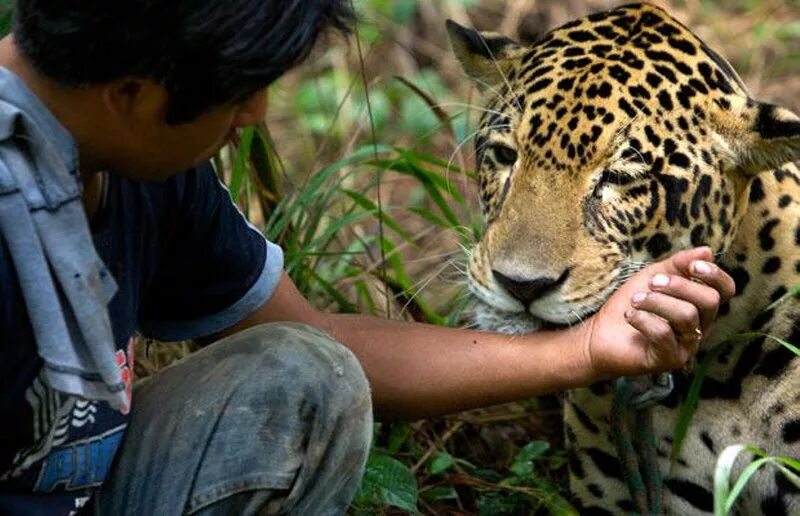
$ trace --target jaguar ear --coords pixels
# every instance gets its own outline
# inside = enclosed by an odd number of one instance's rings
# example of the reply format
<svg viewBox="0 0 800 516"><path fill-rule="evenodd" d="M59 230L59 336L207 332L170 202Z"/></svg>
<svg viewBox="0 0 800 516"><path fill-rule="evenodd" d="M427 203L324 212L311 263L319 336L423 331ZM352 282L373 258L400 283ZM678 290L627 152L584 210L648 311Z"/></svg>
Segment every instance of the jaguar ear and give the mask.
<svg viewBox="0 0 800 516"><path fill-rule="evenodd" d="M762 171L776 168L788 162L800 159L800 117L789 109L776 105L747 98L742 99L739 106L732 105L720 128L723 134L728 135L728 144L732 151L736 166L749 174L756 174Z"/></svg>
<svg viewBox="0 0 800 516"><path fill-rule="evenodd" d="M482 32L462 26L451 20L447 20L446 24L450 42L454 53L466 74L474 81L481 91L489 89L501 84L506 80L507 74L520 56L524 47L512 40L496 33Z"/></svg>

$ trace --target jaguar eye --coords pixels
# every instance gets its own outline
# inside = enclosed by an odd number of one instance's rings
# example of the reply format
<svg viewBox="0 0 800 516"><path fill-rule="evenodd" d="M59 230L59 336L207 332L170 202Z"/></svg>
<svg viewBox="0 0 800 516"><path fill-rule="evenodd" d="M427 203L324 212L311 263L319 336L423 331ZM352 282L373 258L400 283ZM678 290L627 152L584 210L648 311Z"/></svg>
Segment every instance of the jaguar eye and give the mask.
<svg viewBox="0 0 800 516"><path fill-rule="evenodd" d="M518 156L517 151L508 146L504 145L494 145L493 148L495 157L500 164L506 166L510 166L516 163Z"/></svg>
<svg viewBox="0 0 800 516"><path fill-rule="evenodd" d="M602 197L602 188L609 185L620 186L625 186L634 182L635 178L621 172L606 169L602 172L601 176L597 182L593 193L595 197Z"/></svg>

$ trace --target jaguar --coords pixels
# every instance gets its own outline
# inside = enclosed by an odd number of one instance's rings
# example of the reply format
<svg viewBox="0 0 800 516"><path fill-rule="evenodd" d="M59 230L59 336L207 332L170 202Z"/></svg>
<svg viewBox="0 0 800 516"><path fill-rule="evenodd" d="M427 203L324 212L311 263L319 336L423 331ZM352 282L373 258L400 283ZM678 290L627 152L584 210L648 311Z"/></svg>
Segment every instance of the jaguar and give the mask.
<svg viewBox="0 0 800 516"><path fill-rule="evenodd" d="M579 18L553 30L531 45L522 45L505 36L448 23L448 32L456 60L482 93L480 122L475 138L478 187L486 231L470 251L467 283L476 300L475 321L479 327L513 334L576 324L596 311L623 281L648 264L683 249L704 245L712 248L718 264L736 280L736 296L720 306L717 320L702 342L697 361L710 357L694 416L675 461L670 460L678 413L690 385L690 372L675 372L673 391L651 409L658 469L662 477L665 512L673 515L713 514L713 469L720 453L730 444L749 443L772 455L800 457L800 358L773 337L800 344L800 302L790 290L800 283L800 171L793 161L800 158L800 118L789 109L754 98L728 61L662 8L647 4L631 4ZM636 513L613 440L609 417L614 389L608 381L566 393L564 423L572 495L581 515ZM800 514L800 490L775 468L763 467L751 478L734 509L739 514ZM711 350L742 331L762 334L713 354ZM739 459L734 469L741 472L747 458Z"/></svg>

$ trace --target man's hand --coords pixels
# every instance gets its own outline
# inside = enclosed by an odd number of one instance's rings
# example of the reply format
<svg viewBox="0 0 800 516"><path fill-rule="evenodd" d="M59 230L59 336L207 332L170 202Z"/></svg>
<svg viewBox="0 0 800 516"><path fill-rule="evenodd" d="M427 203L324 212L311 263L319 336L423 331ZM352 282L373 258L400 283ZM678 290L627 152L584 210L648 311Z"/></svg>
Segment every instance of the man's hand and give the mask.
<svg viewBox="0 0 800 516"><path fill-rule="evenodd" d="M680 252L663 261L650 265L632 277L612 295L599 312L586 323L583 348L591 369L600 377L631 376L648 372L660 372L681 368L697 350L699 343L715 318L720 303L731 298L736 290L731 277L711 262L713 255L708 246Z"/></svg>

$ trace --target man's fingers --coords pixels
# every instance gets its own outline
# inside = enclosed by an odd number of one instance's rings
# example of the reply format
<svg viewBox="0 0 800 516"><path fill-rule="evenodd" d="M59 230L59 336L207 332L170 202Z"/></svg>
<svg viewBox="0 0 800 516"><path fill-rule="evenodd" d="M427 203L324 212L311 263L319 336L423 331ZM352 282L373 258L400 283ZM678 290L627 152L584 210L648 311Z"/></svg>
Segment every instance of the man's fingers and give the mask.
<svg viewBox="0 0 800 516"><path fill-rule="evenodd" d="M728 274L715 264L704 260L696 260L691 262L685 274L686 276L698 279L718 292L723 300L727 300L734 296L735 292L735 284L732 278Z"/></svg>
<svg viewBox="0 0 800 516"><path fill-rule="evenodd" d="M678 252L663 262L659 262L659 268L653 271L669 274L677 274L689 278L695 278L717 290L723 300L729 300L735 293L735 285L733 279L724 271L713 263L713 253L709 247L702 247Z"/></svg>
<svg viewBox="0 0 800 516"><path fill-rule="evenodd" d="M660 292L636 293L632 299L632 304L636 309L645 310L662 318L673 328L679 341L690 340L696 340L696 329L700 328L700 316L697 306L691 303ZM685 335L689 335L692 339L685 339Z"/></svg>
<svg viewBox="0 0 800 516"><path fill-rule="evenodd" d="M659 364L659 368L663 370L677 369L683 366L690 356L690 351L677 343L672 327L663 319L644 310L632 309L625 314L628 323L645 336L649 343L647 352L653 363Z"/></svg>
<svg viewBox="0 0 800 516"><path fill-rule="evenodd" d="M709 262L713 260L713 252L708 246L679 251L666 260L662 261L664 268L662 272L670 274L677 274L688 275L689 270L692 262L699 260Z"/></svg>
<svg viewBox="0 0 800 516"><path fill-rule="evenodd" d="M651 290L685 301L696 307L699 313L699 326L705 331L715 319L721 298L720 292L714 288L699 282L693 281L681 276L657 274L650 281ZM671 321L671 317L664 317Z"/></svg>

